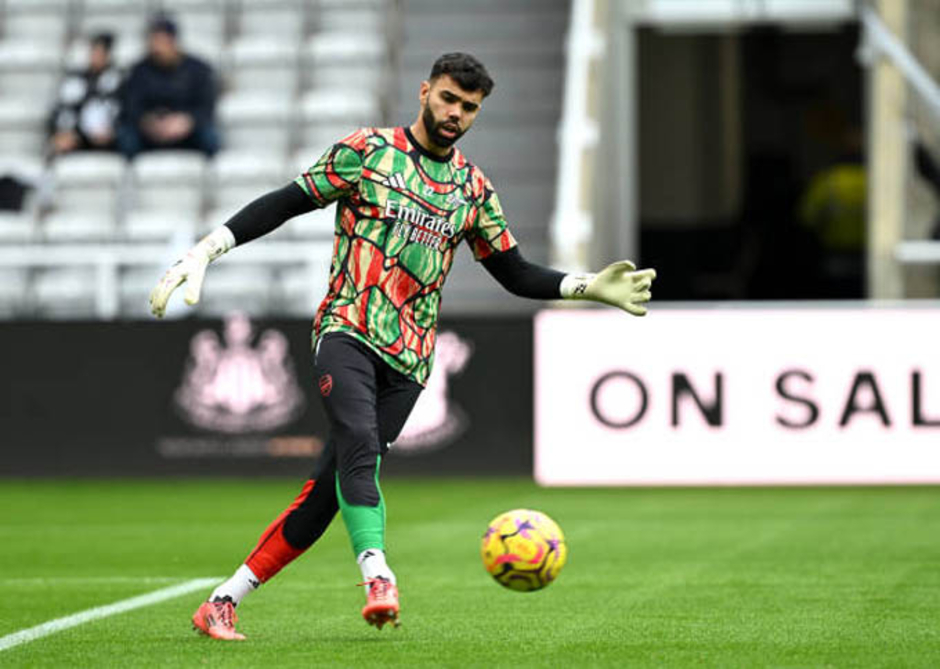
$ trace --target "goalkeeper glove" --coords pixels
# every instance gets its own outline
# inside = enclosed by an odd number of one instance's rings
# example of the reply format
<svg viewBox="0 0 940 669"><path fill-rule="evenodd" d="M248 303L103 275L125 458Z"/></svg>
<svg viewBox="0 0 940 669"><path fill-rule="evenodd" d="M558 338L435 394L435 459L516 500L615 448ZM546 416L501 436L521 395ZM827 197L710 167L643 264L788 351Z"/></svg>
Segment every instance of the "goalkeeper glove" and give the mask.
<svg viewBox="0 0 940 669"><path fill-rule="evenodd" d="M651 299L650 287L652 282L656 277L655 269L646 269L638 271L633 263L627 260L612 263L597 274L570 274L565 276L561 284L561 295L564 299L587 300L605 303L622 309L635 316L644 316L648 310L642 305Z"/></svg>
<svg viewBox="0 0 940 669"><path fill-rule="evenodd" d="M152 291L149 299L151 311L156 317L161 318L165 315L167 303L174 290L183 283L187 282L184 298L185 302L191 306L198 303L206 269L211 262L225 253L236 245L236 241L230 229L224 224L205 237L184 256L168 269L162 278Z"/></svg>

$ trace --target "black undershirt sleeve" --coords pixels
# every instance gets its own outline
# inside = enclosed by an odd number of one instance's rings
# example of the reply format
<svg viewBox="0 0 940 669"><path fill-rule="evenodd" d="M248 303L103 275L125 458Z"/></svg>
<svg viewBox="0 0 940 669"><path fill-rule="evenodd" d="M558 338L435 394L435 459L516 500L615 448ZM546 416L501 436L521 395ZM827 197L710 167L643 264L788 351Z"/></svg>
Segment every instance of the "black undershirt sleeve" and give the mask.
<svg viewBox="0 0 940 669"><path fill-rule="evenodd" d="M496 253L482 260L483 267L508 291L518 296L536 299L561 299L560 288L564 273L528 262L516 247L507 251Z"/></svg>
<svg viewBox="0 0 940 669"><path fill-rule="evenodd" d="M273 231L292 217L314 210L316 206L299 185L292 182L282 188L268 193L250 202L224 224L231 229L238 245L243 244Z"/></svg>

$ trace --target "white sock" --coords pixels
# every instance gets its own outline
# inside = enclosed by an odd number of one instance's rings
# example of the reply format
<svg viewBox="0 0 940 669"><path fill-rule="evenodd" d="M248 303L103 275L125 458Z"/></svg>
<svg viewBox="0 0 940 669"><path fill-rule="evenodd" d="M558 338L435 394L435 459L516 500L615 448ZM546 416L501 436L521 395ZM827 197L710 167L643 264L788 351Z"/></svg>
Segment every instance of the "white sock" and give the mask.
<svg viewBox="0 0 940 669"><path fill-rule="evenodd" d="M357 561L360 567L364 581L368 581L380 577L387 579L393 584L396 584L396 579L394 574L387 564L384 551L377 549L366 549L357 557Z"/></svg>
<svg viewBox="0 0 940 669"><path fill-rule="evenodd" d="M227 597L231 599L233 604L237 606L243 597L260 586L260 581L247 565L242 564L230 578L215 588L208 600L213 601Z"/></svg>

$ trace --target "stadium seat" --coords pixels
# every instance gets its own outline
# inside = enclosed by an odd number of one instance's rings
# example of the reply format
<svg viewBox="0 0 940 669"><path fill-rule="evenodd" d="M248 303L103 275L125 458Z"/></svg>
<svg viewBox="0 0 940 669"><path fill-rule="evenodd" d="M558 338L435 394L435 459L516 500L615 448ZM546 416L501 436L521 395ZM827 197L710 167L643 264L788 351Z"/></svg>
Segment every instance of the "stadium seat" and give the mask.
<svg viewBox="0 0 940 669"><path fill-rule="evenodd" d="M289 315L301 318L309 318L315 313L327 291L329 279L329 258L325 258L322 263L312 262L308 267L286 268L281 272L277 287L282 311Z"/></svg>
<svg viewBox="0 0 940 669"><path fill-rule="evenodd" d="M317 209L292 219L285 224L288 234L295 238L309 240L330 241L334 235L334 224L336 213L335 206L324 209Z"/></svg>
<svg viewBox="0 0 940 669"><path fill-rule="evenodd" d="M41 227L43 238L50 242L64 243L71 242L93 242L112 241L115 236L114 216L102 210L93 212L80 212L64 211L48 215L42 222Z"/></svg>
<svg viewBox="0 0 940 669"><path fill-rule="evenodd" d="M299 48L295 43L272 36L263 35L238 38L229 45L226 57L226 79L232 90L275 91L281 94L292 94L297 90L299 65Z"/></svg>
<svg viewBox="0 0 940 669"><path fill-rule="evenodd" d="M275 274L269 266L240 264L236 266L221 263L212 268L212 274L205 282L198 310L201 315L222 316L233 311L246 311L252 314L267 314L272 312L275 283Z"/></svg>
<svg viewBox="0 0 940 669"><path fill-rule="evenodd" d="M0 244L5 243L20 243L29 242L33 240L35 233L34 217L30 214L15 212L0 211Z"/></svg>
<svg viewBox="0 0 940 669"><path fill-rule="evenodd" d="M161 0L160 5L161 10L167 12L174 17L179 26L181 39L185 45L192 37L211 36L218 42L223 41L227 31L226 10L226 0Z"/></svg>
<svg viewBox="0 0 940 669"><path fill-rule="evenodd" d="M382 119L379 102L376 95L366 90L358 89L320 89L309 92L302 98L301 105L302 124L301 137L304 145L327 146L360 127L378 125Z"/></svg>
<svg viewBox="0 0 940 669"><path fill-rule="evenodd" d="M214 69L217 77L221 75L224 63L224 36L211 33L198 33L188 34L181 38L182 50L186 53L203 60ZM219 85L221 89L221 80Z"/></svg>
<svg viewBox="0 0 940 669"><path fill-rule="evenodd" d="M384 38L379 33L364 39L363 34L348 32L318 33L309 39L304 50L304 72L306 77L305 86L309 88L320 88L335 87L365 89L373 91L380 91L382 81L386 78L389 58Z"/></svg>
<svg viewBox="0 0 940 669"><path fill-rule="evenodd" d="M29 303L28 286L29 269L2 267L0 271L0 318L12 318L22 314L28 310Z"/></svg>
<svg viewBox="0 0 940 669"><path fill-rule="evenodd" d="M61 211L79 211L106 212L113 215L124 178L126 163L123 157L110 153L96 153L87 152L70 154L60 157L53 163L52 169L55 188L55 204Z"/></svg>
<svg viewBox="0 0 940 669"><path fill-rule="evenodd" d="M244 36L260 35L274 37L286 43L297 43L306 30L306 16L305 7L306 3L302 0L254 0L241 3L237 21L237 31L239 35Z"/></svg>
<svg viewBox="0 0 940 669"><path fill-rule="evenodd" d="M167 268L157 264L126 267L120 274L119 283L119 308L121 317L142 319L151 317L148 298L151 291Z"/></svg>
<svg viewBox="0 0 940 669"><path fill-rule="evenodd" d="M294 105L290 97L258 92L227 93L219 103L218 114L222 128L225 148L235 150L261 150L267 152L286 152L290 141L294 115Z"/></svg>
<svg viewBox="0 0 940 669"><path fill-rule="evenodd" d="M96 272L94 267L69 267L67 268L47 268L35 270L36 277L33 286L33 290L39 315L49 318L89 318L95 316L96 292Z"/></svg>
<svg viewBox="0 0 940 669"><path fill-rule="evenodd" d="M157 151L144 153L135 158L131 166L134 177L133 206L138 209L148 209L162 211L172 211L195 218L200 212L202 205L202 198L207 162L204 154L194 151Z"/></svg>
<svg viewBox="0 0 940 669"><path fill-rule="evenodd" d="M14 97L0 96L0 155L26 154L36 156L42 155L46 140L45 120L49 110L45 106L37 105L34 99Z"/></svg>
<svg viewBox="0 0 940 669"><path fill-rule="evenodd" d="M145 210L128 212L123 223L123 233L128 240L138 242L177 242L186 248L194 242L195 234L200 218L193 216L188 216L178 211L169 210L165 211Z"/></svg>
<svg viewBox="0 0 940 669"><path fill-rule="evenodd" d="M371 33L380 37L385 34L388 23L388 15L386 7L382 3L378 3L374 6L369 6L353 2L348 4L328 3L324 6L319 7L316 13L317 30L326 32L341 31L353 34Z"/></svg>
<svg viewBox="0 0 940 669"><path fill-rule="evenodd" d="M335 137L332 140L316 146L307 146L297 149L292 155L289 165L289 170L288 175L295 177L314 165L337 140L341 139L341 137Z"/></svg>
<svg viewBox="0 0 940 669"><path fill-rule="evenodd" d="M58 43L48 44L23 38L21 39L8 39L0 41L0 97L4 98L17 97L30 98L33 106L41 106L46 114L59 79L62 59L61 47Z"/></svg>
<svg viewBox="0 0 940 669"><path fill-rule="evenodd" d="M150 9L148 0L83 0L81 16L79 23L79 33L86 36L105 30L114 33L119 43L126 39L141 39L144 33Z"/></svg>
<svg viewBox="0 0 940 669"><path fill-rule="evenodd" d="M34 5L24 4L18 7L10 7L8 3L2 22L4 36L9 39L25 40L35 43L39 43L53 46L61 43L66 35L68 24L68 13L62 8L38 3Z"/></svg>
<svg viewBox="0 0 940 669"><path fill-rule="evenodd" d="M285 175L285 161L280 154L230 150L219 152L212 166L211 189L216 206L227 209L242 206L259 194L284 186L287 182Z"/></svg>

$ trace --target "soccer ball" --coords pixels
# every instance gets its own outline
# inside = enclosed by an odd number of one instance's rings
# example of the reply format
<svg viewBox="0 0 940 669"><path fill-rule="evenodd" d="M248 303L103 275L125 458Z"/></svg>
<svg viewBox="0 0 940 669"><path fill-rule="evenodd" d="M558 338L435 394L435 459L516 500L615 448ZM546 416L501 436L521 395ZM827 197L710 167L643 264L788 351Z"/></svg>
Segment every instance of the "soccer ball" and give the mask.
<svg viewBox="0 0 940 669"><path fill-rule="evenodd" d="M527 592L542 589L555 579L566 562L567 548L561 529L551 518L541 512L525 509L516 509L499 515L491 521L482 539L481 554L485 568L494 579L502 585L513 590Z"/></svg>

